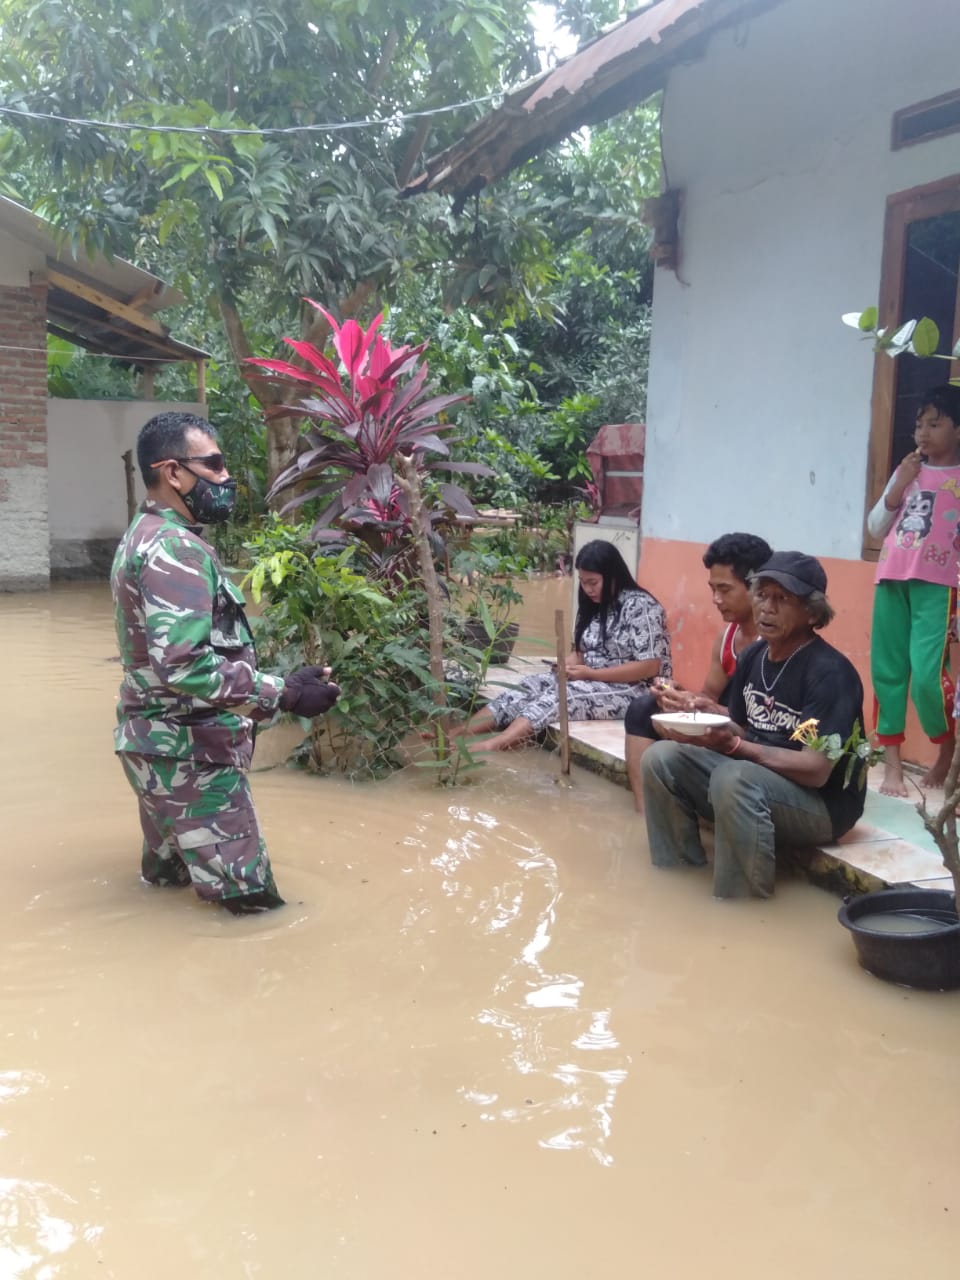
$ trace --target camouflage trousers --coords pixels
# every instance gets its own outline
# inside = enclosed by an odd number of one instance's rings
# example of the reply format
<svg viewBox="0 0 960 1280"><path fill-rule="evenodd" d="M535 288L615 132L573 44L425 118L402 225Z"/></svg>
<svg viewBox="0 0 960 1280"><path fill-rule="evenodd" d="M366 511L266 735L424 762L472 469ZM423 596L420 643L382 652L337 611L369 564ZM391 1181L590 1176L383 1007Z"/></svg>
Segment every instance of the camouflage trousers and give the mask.
<svg viewBox="0 0 960 1280"><path fill-rule="evenodd" d="M245 774L230 766L123 752L118 754L128 781L137 797L143 837L142 873L144 880L157 885L184 886L191 884L201 900L216 902L265 890L276 892L274 879Z"/></svg>

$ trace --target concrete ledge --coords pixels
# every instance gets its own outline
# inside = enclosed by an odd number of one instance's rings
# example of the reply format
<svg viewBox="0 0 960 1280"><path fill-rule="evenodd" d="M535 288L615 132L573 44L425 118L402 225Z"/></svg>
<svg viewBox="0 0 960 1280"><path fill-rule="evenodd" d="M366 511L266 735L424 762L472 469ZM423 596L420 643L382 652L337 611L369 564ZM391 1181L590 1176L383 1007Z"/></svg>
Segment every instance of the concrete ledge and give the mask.
<svg viewBox="0 0 960 1280"><path fill-rule="evenodd" d="M792 864L806 879L820 887L844 897L851 894L856 895L889 887L889 883L830 850L829 849L790 850L787 856Z"/></svg>
<svg viewBox="0 0 960 1280"><path fill-rule="evenodd" d="M48 590L50 586L50 580L48 575L33 574L24 576L6 575L0 576L0 592L7 593L42 591Z"/></svg>
<svg viewBox="0 0 960 1280"><path fill-rule="evenodd" d="M625 762L622 756L611 753L603 745L581 737L575 732L586 728L584 724L571 725L570 746L571 760L581 767L605 777L624 787L628 785ZM551 748L558 748L560 739L559 726L550 726L546 735L545 744ZM606 726L617 725L623 735L623 721L604 722Z"/></svg>

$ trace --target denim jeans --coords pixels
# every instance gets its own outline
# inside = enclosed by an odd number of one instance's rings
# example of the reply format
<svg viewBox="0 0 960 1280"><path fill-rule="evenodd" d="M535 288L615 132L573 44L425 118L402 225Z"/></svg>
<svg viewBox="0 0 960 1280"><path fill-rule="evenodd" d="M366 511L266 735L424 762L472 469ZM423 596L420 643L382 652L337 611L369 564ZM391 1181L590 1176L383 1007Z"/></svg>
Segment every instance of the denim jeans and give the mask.
<svg viewBox="0 0 960 1280"><path fill-rule="evenodd" d="M730 758L703 747L662 740L651 745L645 753L641 765L646 823L652 862L657 866L705 865L706 859L699 835L698 817L714 822L714 897L771 897L775 882L775 847L812 845L834 840L829 812L817 790L799 785L762 766Z"/></svg>

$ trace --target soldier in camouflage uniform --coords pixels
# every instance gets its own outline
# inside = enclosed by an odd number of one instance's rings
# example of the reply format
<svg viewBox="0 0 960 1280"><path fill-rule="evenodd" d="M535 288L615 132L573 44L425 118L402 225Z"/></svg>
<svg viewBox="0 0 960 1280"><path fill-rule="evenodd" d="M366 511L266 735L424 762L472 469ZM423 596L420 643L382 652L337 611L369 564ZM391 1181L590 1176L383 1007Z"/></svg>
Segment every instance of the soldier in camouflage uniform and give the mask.
<svg viewBox="0 0 960 1280"><path fill-rule="evenodd" d="M244 599L199 531L203 524L228 518L234 506L236 482L230 478L210 423L192 415L171 412L150 419L138 437L138 461L148 494L118 547L111 576L117 634L124 669L114 746L139 803L143 840L142 876L152 885L192 885L201 899L220 903L236 914L282 906L245 775L252 757L255 722L271 720L281 709L312 717L332 707L340 689L326 681L327 669L307 667L284 679L258 671L252 633L244 612Z"/></svg>

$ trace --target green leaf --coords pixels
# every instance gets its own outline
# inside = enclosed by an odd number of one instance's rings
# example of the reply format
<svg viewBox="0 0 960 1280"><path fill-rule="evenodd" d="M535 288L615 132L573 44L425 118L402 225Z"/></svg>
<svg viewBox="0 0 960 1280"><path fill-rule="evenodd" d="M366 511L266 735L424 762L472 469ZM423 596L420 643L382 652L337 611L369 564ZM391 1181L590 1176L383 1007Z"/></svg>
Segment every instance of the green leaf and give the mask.
<svg viewBox="0 0 960 1280"><path fill-rule="evenodd" d="M935 354L939 345L940 337L940 330L934 321L928 317L923 317L918 321L913 333L912 344L912 349L917 356L922 358L929 357Z"/></svg>
<svg viewBox="0 0 960 1280"><path fill-rule="evenodd" d="M262 591L267 569L266 562L261 561L254 568L249 575L250 591L255 603L259 604L261 599Z"/></svg>
<svg viewBox="0 0 960 1280"><path fill-rule="evenodd" d="M261 210L259 214L259 222L262 229L263 229L274 248L279 247L279 236L275 219L267 210Z"/></svg>
<svg viewBox="0 0 960 1280"><path fill-rule="evenodd" d="M203 176L219 200L223 200L223 189L219 178L215 170L211 169L205 169Z"/></svg>
<svg viewBox="0 0 960 1280"><path fill-rule="evenodd" d="M879 317L878 308L872 305L862 312L858 318L857 325L860 330L866 332L871 332L875 330L877 326Z"/></svg>
<svg viewBox="0 0 960 1280"><path fill-rule="evenodd" d="M852 779L854 770L858 763L858 757L854 755L849 757L846 765L843 784L845 788L849 786Z"/></svg>
<svg viewBox="0 0 960 1280"><path fill-rule="evenodd" d="M498 42L503 39L503 30L493 19L483 12L478 12L473 15L473 21Z"/></svg>
<svg viewBox="0 0 960 1280"><path fill-rule="evenodd" d="M182 211L178 208L173 208L166 213L160 223L157 230L157 237L161 246L165 245L171 233L182 222Z"/></svg>

